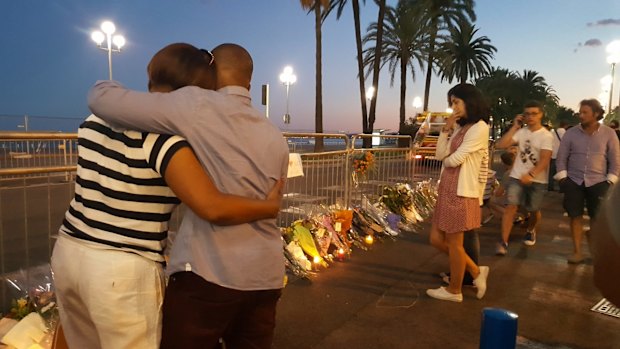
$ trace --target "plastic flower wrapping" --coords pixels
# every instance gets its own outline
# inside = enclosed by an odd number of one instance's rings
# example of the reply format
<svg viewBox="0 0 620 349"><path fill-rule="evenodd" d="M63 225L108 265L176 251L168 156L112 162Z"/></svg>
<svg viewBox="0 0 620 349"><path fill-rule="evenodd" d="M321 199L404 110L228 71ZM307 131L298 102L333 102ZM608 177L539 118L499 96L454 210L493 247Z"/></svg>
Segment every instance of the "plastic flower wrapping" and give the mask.
<svg viewBox="0 0 620 349"><path fill-rule="evenodd" d="M50 266L46 264L26 270L21 270L2 276L2 280L8 287L10 297L14 297L11 302L11 308L4 318L0 319L0 342L16 349L51 348L54 332L59 320Z"/></svg>
<svg viewBox="0 0 620 349"><path fill-rule="evenodd" d="M420 222L424 221L432 214L437 196L435 186L429 181L415 184L415 190L407 184L398 184L383 188L383 195L373 202L370 198L363 196L361 205L351 208L346 208L339 205L328 207L318 205L309 210L306 218L294 222L288 227L282 229L285 264L290 273L301 278L310 278L320 270L334 263L346 260L355 248L366 251L376 241L387 239L395 240L403 230L416 231Z"/></svg>
<svg viewBox="0 0 620 349"><path fill-rule="evenodd" d="M432 215L435 205L437 197L436 189L430 181L424 181L416 184L415 190L408 184L398 183L392 186L384 186L380 200L381 204L387 209L395 214L400 216L401 220L397 226L401 229L409 231L417 231L419 227L418 225Z"/></svg>

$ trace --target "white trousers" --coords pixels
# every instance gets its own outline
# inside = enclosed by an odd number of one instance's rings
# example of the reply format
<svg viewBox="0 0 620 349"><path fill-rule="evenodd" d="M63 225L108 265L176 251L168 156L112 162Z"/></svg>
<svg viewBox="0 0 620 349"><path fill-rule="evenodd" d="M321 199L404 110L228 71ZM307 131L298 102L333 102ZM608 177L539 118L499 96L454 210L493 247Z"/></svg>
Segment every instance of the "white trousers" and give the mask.
<svg viewBox="0 0 620 349"><path fill-rule="evenodd" d="M61 322L69 348L83 349L158 349L160 343L162 320L161 308L163 303L164 281L162 266L158 263L135 254L121 251L95 249L60 235L54 249L51 262Z"/></svg>

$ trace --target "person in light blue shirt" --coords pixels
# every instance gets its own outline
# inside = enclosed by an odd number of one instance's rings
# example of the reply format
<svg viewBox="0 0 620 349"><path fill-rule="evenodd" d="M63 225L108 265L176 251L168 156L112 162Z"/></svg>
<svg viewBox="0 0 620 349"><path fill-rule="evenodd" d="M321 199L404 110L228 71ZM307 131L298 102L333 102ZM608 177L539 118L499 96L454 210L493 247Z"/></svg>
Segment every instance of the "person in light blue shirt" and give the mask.
<svg viewBox="0 0 620 349"><path fill-rule="evenodd" d="M570 226L573 239L573 254L566 259L570 263L580 263L584 261L581 245L584 232L583 227L584 202L591 220L596 219L599 205L611 185L617 182L620 171L620 147L618 139L614 131L609 127L599 123L603 116L604 111L600 103L595 99L581 100L579 112L580 124L569 129L565 134L560 145L556 162L558 172L554 178L560 182L560 186L564 193L563 205L570 218Z"/></svg>

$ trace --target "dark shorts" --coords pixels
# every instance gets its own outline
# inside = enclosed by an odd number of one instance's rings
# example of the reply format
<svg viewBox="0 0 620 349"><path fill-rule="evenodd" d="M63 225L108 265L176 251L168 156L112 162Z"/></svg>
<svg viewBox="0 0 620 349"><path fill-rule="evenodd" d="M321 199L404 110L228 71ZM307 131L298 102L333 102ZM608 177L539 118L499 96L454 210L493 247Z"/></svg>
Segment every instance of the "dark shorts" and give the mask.
<svg viewBox="0 0 620 349"><path fill-rule="evenodd" d="M227 288L208 282L198 275L191 272L179 272L171 275L164 299L163 310L162 349L174 348L193 349L214 348L218 345L219 339L223 338L228 349L246 348L267 349L271 347L275 325L276 304L281 295L281 289L250 291L242 291Z"/></svg>
<svg viewBox="0 0 620 349"><path fill-rule="evenodd" d="M563 206L569 217L578 217L584 215L584 205L588 210L588 214L592 220L596 217L600 203L602 202L610 186L608 182L602 182L586 188L585 184L579 185L577 184L568 177L560 182L561 189L564 193Z"/></svg>

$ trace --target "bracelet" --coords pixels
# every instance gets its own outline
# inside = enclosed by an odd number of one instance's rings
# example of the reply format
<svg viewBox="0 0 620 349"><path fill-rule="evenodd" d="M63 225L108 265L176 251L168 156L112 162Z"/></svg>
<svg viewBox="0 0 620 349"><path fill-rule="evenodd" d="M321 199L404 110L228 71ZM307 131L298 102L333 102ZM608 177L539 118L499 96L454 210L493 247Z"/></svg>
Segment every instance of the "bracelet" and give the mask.
<svg viewBox="0 0 620 349"><path fill-rule="evenodd" d="M536 177L531 173L533 172L528 172L528 175L533 178Z"/></svg>

